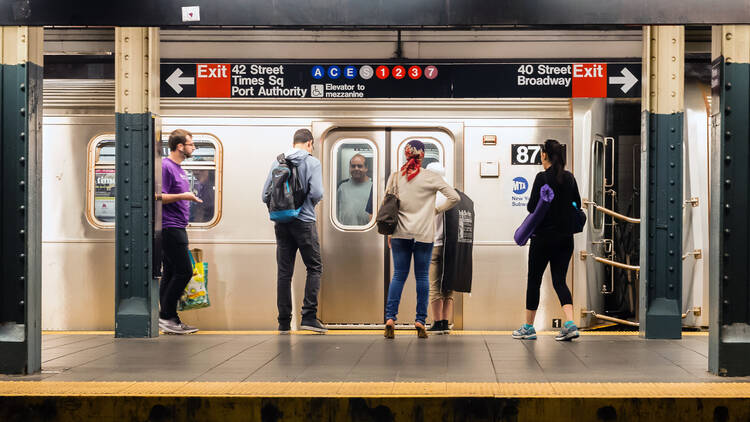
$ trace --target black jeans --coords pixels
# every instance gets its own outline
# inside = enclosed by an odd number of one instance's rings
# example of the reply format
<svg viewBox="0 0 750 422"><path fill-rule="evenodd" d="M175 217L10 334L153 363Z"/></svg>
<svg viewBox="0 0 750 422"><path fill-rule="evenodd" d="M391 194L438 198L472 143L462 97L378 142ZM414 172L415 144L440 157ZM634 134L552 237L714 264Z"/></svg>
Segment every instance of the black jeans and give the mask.
<svg viewBox="0 0 750 422"><path fill-rule="evenodd" d="M526 310L537 310L540 298L540 288L544 272L549 262L554 287L561 305L572 304L571 294L566 284L566 276L574 245L572 236L535 236L531 237L528 262L528 275L526 301Z"/></svg>
<svg viewBox="0 0 750 422"><path fill-rule="evenodd" d="M183 292L186 286L192 277L192 266L189 255L187 234L185 228L162 228L162 242L163 276L160 285L160 318L165 319L173 319L178 318L177 311L177 303Z"/></svg>
<svg viewBox="0 0 750 422"><path fill-rule="evenodd" d="M318 295L322 270L322 265L317 230L315 222L305 222L295 219L292 223L275 223L275 232L277 244L277 294L278 322L283 324L291 322L292 310L291 283L296 255L298 249L307 270L307 274L302 312L302 321L316 320Z"/></svg>

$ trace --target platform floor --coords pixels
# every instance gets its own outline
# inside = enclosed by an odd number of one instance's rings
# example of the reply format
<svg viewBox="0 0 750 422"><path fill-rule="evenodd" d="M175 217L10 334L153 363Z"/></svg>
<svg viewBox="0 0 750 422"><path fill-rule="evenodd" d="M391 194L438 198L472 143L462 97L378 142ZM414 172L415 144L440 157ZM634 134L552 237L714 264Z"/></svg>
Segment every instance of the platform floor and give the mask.
<svg viewBox="0 0 750 422"><path fill-rule="evenodd" d="M43 373L29 376L0 376L0 420L41 422L91 420L116 422L221 420L227 422L252 420L295 421L390 421L439 420L474 421L648 421L689 420L750 421L750 378L722 378L707 373L708 336L704 333L685 333L682 340L643 340L634 333L585 333L574 342L555 342L553 333L542 333L537 341L512 340L509 332L462 332L420 340L411 332L397 332L396 340L385 340L380 332L352 332L332 331L327 335L302 334L280 335L274 332L199 333L187 336L163 336L153 339L114 339L112 333L47 333L43 335Z"/></svg>
<svg viewBox="0 0 750 422"><path fill-rule="evenodd" d="M165 335L152 339L114 339L112 333L44 333L42 343L43 373L29 376L0 376L0 381L117 382L267 382L462 383L662 383L749 382L750 378L725 378L714 376L707 371L708 333L685 333L682 340L643 340L634 333L583 332L580 338L571 342L555 342L552 332L541 333L537 341L513 340L507 332L455 332L450 335L431 336L427 340L418 339L412 331L398 331L395 340L385 340L380 332L330 331L328 335L293 334L280 336L274 332L216 332L181 336Z"/></svg>

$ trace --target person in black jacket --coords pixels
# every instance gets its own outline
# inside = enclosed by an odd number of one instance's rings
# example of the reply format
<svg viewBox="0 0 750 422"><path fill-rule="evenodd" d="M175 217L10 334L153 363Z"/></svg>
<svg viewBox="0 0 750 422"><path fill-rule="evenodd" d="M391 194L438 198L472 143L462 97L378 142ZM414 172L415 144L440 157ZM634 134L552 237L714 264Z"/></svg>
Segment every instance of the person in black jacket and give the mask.
<svg viewBox="0 0 750 422"><path fill-rule="evenodd" d="M544 142L541 155L544 171L537 174L532 189L527 208L529 212L533 212L540 198L540 188L547 183L554 192L554 197L544 218L539 224L532 235L528 261L528 272L526 302L526 323L512 334L515 339L536 339L536 332L533 326L536 313L539 304L540 290L543 274L549 262L553 283L567 320L555 340L571 340L579 336L578 329L572 320L573 316L572 296L566 284L566 275L574 247L573 236L575 229L575 214L580 207L581 201L576 181L572 173L565 170L565 150L557 140L549 139Z"/></svg>

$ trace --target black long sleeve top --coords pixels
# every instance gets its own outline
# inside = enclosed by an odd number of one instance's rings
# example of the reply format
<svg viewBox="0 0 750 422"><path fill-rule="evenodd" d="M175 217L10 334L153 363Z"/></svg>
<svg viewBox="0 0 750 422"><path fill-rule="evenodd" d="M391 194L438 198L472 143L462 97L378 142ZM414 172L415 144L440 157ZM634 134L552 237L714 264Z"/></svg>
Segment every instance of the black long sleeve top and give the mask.
<svg viewBox="0 0 750 422"><path fill-rule="evenodd" d="M570 236L574 234L574 203L576 208L581 208L581 200L577 184L575 178L572 173L564 170L563 177L563 183L561 184L556 180L552 167L537 174L535 178L527 208L530 213L534 211L540 198L540 189L544 184L548 184L552 189L555 195L549 209L541 223L539 224L534 232L535 235L544 236Z"/></svg>

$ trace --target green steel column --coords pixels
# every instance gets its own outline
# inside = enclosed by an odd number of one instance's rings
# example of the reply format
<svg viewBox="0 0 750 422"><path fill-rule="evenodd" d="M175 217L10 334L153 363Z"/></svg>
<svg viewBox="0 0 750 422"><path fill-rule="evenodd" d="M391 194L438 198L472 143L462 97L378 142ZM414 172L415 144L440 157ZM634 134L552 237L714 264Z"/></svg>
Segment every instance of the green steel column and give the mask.
<svg viewBox="0 0 750 422"><path fill-rule="evenodd" d="M154 251L154 227L160 225L160 215L154 195L155 188L160 185L159 136L159 32L159 28L116 28L116 212L115 337L158 337L158 282L154 275L159 253Z"/></svg>
<svg viewBox="0 0 750 422"><path fill-rule="evenodd" d="M709 370L715 374L729 376L750 376L750 248L748 242L750 238L748 197L750 193L750 165L748 161L750 152L750 95L750 25L737 26L718 26L713 28L712 47L713 64L712 71L712 129L710 237L710 311Z"/></svg>
<svg viewBox="0 0 750 422"><path fill-rule="evenodd" d="M43 59L42 51L43 31L41 27L0 27L0 274L0 374L29 374L41 371L41 146Z"/></svg>
<svg viewBox="0 0 750 422"><path fill-rule="evenodd" d="M642 214L641 239L640 334L646 338L659 339L681 339L682 255L682 215L683 197L682 188L684 60L684 26L660 26L655 27L644 27L643 46L642 143L642 182L643 190L641 206Z"/></svg>

